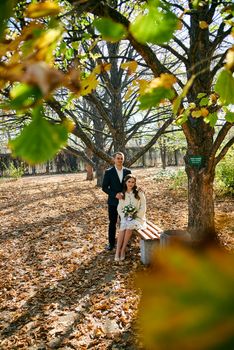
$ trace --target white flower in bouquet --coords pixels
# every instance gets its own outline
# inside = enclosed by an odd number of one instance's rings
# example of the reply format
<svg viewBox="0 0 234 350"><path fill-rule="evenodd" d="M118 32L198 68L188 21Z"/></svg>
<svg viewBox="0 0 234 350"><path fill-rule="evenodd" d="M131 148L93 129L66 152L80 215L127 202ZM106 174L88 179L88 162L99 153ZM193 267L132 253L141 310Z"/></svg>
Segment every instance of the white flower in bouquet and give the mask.
<svg viewBox="0 0 234 350"><path fill-rule="evenodd" d="M137 210L133 205L129 204L130 205L126 205L123 209L124 216L128 219L126 220L133 220L136 216Z"/></svg>

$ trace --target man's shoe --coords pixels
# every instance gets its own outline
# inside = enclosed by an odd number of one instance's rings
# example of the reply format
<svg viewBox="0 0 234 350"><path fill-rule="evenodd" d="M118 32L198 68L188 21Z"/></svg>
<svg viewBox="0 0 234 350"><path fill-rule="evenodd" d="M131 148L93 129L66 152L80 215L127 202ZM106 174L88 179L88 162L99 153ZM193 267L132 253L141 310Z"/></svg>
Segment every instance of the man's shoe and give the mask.
<svg viewBox="0 0 234 350"><path fill-rule="evenodd" d="M108 251L111 251L115 248L113 246L109 245L107 245L105 249Z"/></svg>

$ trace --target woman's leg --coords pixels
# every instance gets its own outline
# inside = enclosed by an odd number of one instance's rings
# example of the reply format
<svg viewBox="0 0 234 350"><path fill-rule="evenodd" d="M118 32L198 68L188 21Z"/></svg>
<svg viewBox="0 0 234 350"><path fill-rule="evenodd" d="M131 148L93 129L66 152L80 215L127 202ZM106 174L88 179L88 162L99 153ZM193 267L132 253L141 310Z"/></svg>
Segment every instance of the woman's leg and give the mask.
<svg viewBox="0 0 234 350"><path fill-rule="evenodd" d="M119 231L118 237L117 240L117 244L115 258L117 258L117 260L120 256L121 247L122 247L124 240L125 234L125 230L121 230L123 231Z"/></svg>
<svg viewBox="0 0 234 350"><path fill-rule="evenodd" d="M123 242L121 250L121 258L124 259L125 257L125 253L126 247L132 235L132 230L126 230L125 233Z"/></svg>

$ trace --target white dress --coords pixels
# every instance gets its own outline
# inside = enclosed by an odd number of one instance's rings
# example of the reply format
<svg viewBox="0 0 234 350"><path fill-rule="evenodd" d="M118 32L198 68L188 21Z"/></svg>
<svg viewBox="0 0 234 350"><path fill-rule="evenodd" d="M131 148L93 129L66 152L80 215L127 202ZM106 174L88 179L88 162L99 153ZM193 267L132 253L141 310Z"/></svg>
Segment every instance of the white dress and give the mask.
<svg viewBox="0 0 234 350"><path fill-rule="evenodd" d="M125 195L125 199L120 199L119 202L117 209L118 213L120 217L120 229L121 231L127 229L136 229L145 228L146 226L146 215L145 217L146 209L146 201L144 193L141 190L138 194L140 198L141 199L136 199L133 192L127 193L126 191ZM124 215L123 210L125 206L132 204L137 210L136 216L133 220L128 220Z"/></svg>

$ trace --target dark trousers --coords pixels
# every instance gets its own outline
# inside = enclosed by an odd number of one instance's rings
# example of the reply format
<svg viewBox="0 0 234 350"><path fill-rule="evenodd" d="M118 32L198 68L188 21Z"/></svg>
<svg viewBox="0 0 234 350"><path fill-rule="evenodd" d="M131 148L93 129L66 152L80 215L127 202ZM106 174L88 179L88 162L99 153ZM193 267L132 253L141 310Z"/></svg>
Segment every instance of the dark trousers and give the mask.
<svg viewBox="0 0 234 350"><path fill-rule="evenodd" d="M117 208L117 206L109 205L108 206L109 224L108 237L109 241L109 245L112 247L116 246L115 245L116 227L118 215Z"/></svg>

